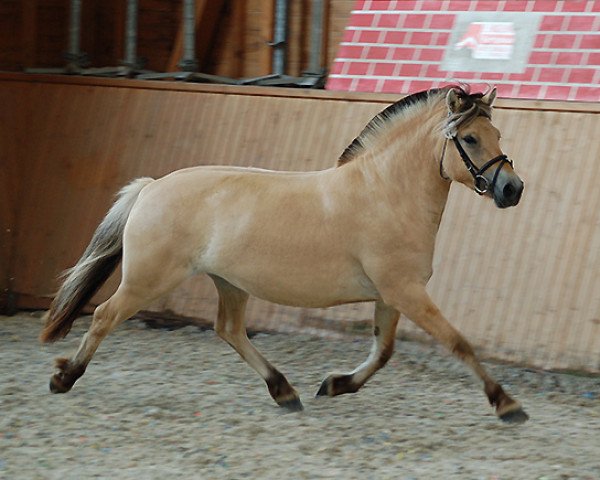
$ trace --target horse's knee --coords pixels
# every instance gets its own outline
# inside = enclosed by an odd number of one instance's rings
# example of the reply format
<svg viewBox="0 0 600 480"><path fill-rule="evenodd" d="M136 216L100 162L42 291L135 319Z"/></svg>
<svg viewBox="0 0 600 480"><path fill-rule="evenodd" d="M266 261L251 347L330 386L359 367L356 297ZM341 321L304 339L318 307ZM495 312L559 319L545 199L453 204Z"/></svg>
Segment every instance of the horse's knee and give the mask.
<svg viewBox="0 0 600 480"><path fill-rule="evenodd" d="M130 301L127 296L124 300L124 295L115 293L111 298L97 307L94 312L92 323L89 330L89 333L95 341L99 342L103 339L121 323L135 313L136 309L128 308L130 307L124 303Z"/></svg>

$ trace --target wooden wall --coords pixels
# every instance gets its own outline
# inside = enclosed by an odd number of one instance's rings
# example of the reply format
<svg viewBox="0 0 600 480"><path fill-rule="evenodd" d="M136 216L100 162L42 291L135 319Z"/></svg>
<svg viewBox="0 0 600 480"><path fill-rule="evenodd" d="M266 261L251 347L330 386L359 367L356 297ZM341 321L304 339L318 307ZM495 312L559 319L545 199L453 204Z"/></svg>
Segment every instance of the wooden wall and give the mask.
<svg viewBox="0 0 600 480"><path fill-rule="evenodd" d="M271 73L271 48L268 44L273 38L274 0L197 0L199 18L197 49L201 71L235 78L260 76ZM0 71L20 71L26 67L63 67L68 42L69 0L1 0L0 5ZM138 37L138 55L146 60L146 68L156 71L171 71L180 59L180 55L173 61L177 35L181 27L181 0L139 0ZM125 0L85 0L82 4L82 50L88 54L92 67L118 66L124 57ZM299 75L308 66L308 55L311 2L307 0L290 1L289 65L288 74ZM355 0L328 0L326 8L323 65L331 64Z"/></svg>
<svg viewBox="0 0 600 480"><path fill-rule="evenodd" d="M230 164L294 170L327 169L370 118L395 99L390 96L244 87L229 87L68 77L48 77L0 74L0 168L1 287L18 295L18 307L43 307L57 285L56 274L76 261L119 187L132 178L143 175L159 176L175 169L198 164ZM461 329L483 354L544 367L600 370L600 226L597 213L600 208L600 173L596 164L600 154L600 107L595 104L499 100L494 119L502 132L504 149L514 160L526 184L524 199L516 209L499 210L463 187L453 187L440 230L430 289L433 297L455 326ZM371 316L372 305L352 305L319 310L288 308L253 300L248 308L251 326L304 331L342 325L361 328ZM194 279L151 307L156 311L212 320L216 314L215 290L207 279ZM406 320L398 330L404 335L418 335ZM116 283L114 279L94 300L104 299Z"/></svg>
<svg viewBox="0 0 600 480"><path fill-rule="evenodd" d="M27 67L62 67L65 63L64 55L68 48L69 0L3 0L0 4L0 70L9 71L19 71ZM84 0L82 11L82 21L85 26L81 39L82 50L88 53L95 66L116 65L123 55L123 46L124 4L115 0Z"/></svg>

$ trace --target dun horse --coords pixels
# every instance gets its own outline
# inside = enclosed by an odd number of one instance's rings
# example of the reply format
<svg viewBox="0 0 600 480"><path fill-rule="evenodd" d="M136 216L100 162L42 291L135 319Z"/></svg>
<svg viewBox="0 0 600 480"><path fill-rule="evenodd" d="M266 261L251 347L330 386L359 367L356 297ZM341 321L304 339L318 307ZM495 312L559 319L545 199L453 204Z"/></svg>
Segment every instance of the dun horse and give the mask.
<svg viewBox="0 0 600 480"><path fill-rule="evenodd" d="M249 295L290 306L323 307L353 302L375 301L372 351L365 362L349 373L329 375L316 395L334 396L357 391L392 355L398 318L402 312L467 364L482 381L485 393L502 421L523 422L529 417L480 364L467 340L449 323L429 297L425 287L431 275L434 243L452 180L493 199L500 209L518 204L524 185L499 147L500 132L490 122L495 90L472 94L464 87L451 86L410 95L379 113L341 155L336 168L306 173L278 172L257 169L204 166L180 170L159 179L139 178L123 188L78 263L69 271L50 309L40 339L47 343L65 337L82 308L122 260L122 281L113 296L95 309L92 323L73 358L56 359L57 371L50 380L51 392L67 392L85 371L101 341L118 325L158 297L165 294L191 276L206 272L214 281L220 299L215 329L265 381L276 404L292 410L303 409L298 394L285 377L249 342L244 324L244 312Z"/></svg>

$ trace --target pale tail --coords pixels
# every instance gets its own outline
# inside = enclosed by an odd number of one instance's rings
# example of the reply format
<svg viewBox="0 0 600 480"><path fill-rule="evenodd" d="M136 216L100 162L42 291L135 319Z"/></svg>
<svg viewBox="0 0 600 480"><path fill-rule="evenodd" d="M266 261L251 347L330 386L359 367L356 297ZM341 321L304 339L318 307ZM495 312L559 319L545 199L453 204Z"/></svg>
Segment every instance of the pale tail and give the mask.
<svg viewBox="0 0 600 480"><path fill-rule="evenodd" d="M92 297L114 271L121 259L122 253L122 241L125 224L141 190L154 179L146 177L134 180L120 191L116 201L96 230L86 250L75 266L63 273L64 281L54 299L46 316L45 325L40 335L40 341L45 342L52 342L65 337L71 329L73 323L78 315Z"/></svg>

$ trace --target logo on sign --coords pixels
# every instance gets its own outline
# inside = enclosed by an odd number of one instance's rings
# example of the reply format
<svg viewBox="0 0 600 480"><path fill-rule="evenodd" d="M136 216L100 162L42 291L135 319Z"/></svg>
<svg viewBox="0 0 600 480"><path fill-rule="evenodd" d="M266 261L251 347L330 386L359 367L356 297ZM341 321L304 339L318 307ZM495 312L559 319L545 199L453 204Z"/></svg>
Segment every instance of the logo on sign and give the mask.
<svg viewBox="0 0 600 480"><path fill-rule="evenodd" d="M508 60L512 58L515 42L515 30L512 22L473 22L468 25L467 30L460 40L454 44L454 50L460 50L466 48L471 50L471 57L475 59Z"/></svg>

